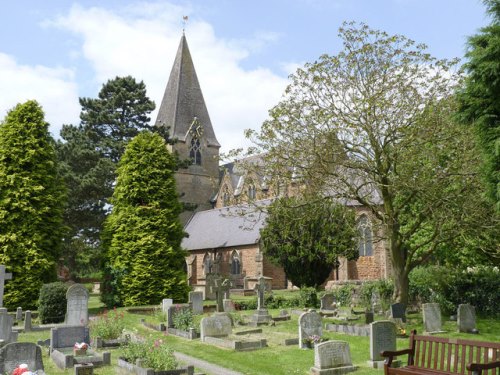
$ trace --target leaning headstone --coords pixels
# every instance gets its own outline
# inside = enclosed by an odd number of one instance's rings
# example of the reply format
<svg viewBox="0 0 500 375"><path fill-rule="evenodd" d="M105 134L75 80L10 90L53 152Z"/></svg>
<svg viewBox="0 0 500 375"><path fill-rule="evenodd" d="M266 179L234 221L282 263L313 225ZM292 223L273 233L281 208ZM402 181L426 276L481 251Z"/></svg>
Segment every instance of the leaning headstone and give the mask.
<svg viewBox="0 0 500 375"><path fill-rule="evenodd" d="M6 280L11 280L12 278L12 273L6 273L5 270L6 270L5 265L0 265L0 307L4 307L3 306L4 284Z"/></svg>
<svg viewBox="0 0 500 375"><path fill-rule="evenodd" d="M167 312L169 307L173 305L173 300L167 298L162 300L162 312L165 313Z"/></svg>
<svg viewBox="0 0 500 375"><path fill-rule="evenodd" d="M86 326L88 323L88 307L89 293L86 287L80 284L74 284L69 287L66 294L67 300L67 309L65 323L67 325L82 325Z"/></svg>
<svg viewBox="0 0 500 375"><path fill-rule="evenodd" d="M438 303L425 303L427 304L422 304L422 308L424 328L424 332L430 333L434 333L443 332L442 330L441 313L440 308Z"/></svg>
<svg viewBox="0 0 500 375"><path fill-rule="evenodd" d="M326 341L315 346L314 351L315 349L314 366L310 370L313 375L319 374L324 375L324 374L333 375L348 373L348 372L355 371L357 367L352 365L352 363L349 344L344 341Z"/></svg>
<svg viewBox="0 0 500 375"><path fill-rule="evenodd" d="M378 321L370 324L370 359L368 362L368 366L375 368L383 368L384 358L379 354L383 351L396 351L396 325L390 321Z"/></svg>
<svg viewBox="0 0 500 375"><path fill-rule="evenodd" d="M189 292L189 301L192 305L193 314L203 314L203 293L198 291L191 291L193 292Z"/></svg>
<svg viewBox="0 0 500 375"><path fill-rule="evenodd" d="M298 321L299 335L299 348L306 348L306 343L303 341L313 336L322 337L322 319L321 315L314 310L310 310L309 312L305 312L301 314Z"/></svg>
<svg viewBox="0 0 500 375"><path fill-rule="evenodd" d="M232 332L232 324L231 319L228 315L224 314L217 314L211 317L206 317L201 320L200 325L200 337L201 341L204 341L205 337L225 337L229 336Z"/></svg>
<svg viewBox="0 0 500 375"><path fill-rule="evenodd" d="M391 305L390 310L390 317L396 319L401 319L405 324L406 320L406 314L405 316L406 309L405 305L401 303L396 303Z"/></svg>
<svg viewBox="0 0 500 375"><path fill-rule="evenodd" d="M40 347L33 343L24 342L20 343L11 343L6 345L0 349L0 374L11 374L20 364L24 363L28 365L29 370L34 372L39 370L43 371L44 367L42 359L42 351Z"/></svg>
<svg viewBox="0 0 500 375"><path fill-rule="evenodd" d="M24 328L24 332L28 332L32 330L32 324L31 311L29 310L28 309L25 313Z"/></svg>
<svg viewBox="0 0 500 375"><path fill-rule="evenodd" d="M16 311L16 321L18 321L22 320L22 307L18 307Z"/></svg>
<svg viewBox="0 0 500 375"><path fill-rule="evenodd" d="M475 307L469 304L460 304L458 308L457 317L458 332L464 332L468 333L473 332L476 328L476 318Z"/></svg>
<svg viewBox="0 0 500 375"><path fill-rule="evenodd" d="M9 343L17 341L17 332L13 332L12 328L13 326L13 317L9 315L6 308L0 308L0 340L3 340L4 343Z"/></svg>

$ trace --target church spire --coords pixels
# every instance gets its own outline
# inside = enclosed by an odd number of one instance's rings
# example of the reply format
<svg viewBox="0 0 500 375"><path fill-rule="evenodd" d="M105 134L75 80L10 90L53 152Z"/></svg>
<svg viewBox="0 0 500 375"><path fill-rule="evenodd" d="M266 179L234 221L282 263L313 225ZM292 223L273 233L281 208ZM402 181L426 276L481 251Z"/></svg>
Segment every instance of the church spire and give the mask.
<svg viewBox="0 0 500 375"><path fill-rule="evenodd" d="M182 142L186 142L189 131L195 117L203 129L203 133L208 147L220 147L215 135L198 80L185 35L183 34L181 38L169 79L159 110L156 122L156 126L170 126L170 136L177 139Z"/></svg>

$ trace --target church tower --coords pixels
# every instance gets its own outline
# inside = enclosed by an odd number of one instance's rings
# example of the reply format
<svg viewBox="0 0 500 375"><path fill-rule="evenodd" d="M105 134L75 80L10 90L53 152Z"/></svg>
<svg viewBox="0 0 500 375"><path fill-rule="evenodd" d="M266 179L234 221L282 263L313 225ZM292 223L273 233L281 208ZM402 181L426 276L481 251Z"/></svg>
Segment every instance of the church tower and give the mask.
<svg viewBox="0 0 500 375"><path fill-rule="evenodd" d="M161 103L155 125L169 127L170 137L177 139L177 143L171 146L172 151L177 151L181 160L189 159L193 162L187 169L179 169L176 174L177 189L180 195L180 200L190 206L195 207L195 211L186 211L181 214L181 222L185 225L194 212L212 208L210 200L215 194L218 187L219 171L219 150L220 146L215 135L187 43L185 35L182 35L166 89Z"/></svg>

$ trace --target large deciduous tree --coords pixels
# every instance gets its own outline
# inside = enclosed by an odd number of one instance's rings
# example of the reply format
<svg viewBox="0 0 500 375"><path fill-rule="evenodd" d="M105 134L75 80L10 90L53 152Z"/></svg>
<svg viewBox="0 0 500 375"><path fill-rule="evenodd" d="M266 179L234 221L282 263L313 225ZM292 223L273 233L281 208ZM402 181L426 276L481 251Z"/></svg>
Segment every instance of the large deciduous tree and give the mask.
<svg viewBox="0 0 500 375"><path fill-rule="evenodd" d="M264 123L260 132L247 132L263 155L270 175L297 180L314 191L323 191L334 197L354 201L368 208L380 226L391 260L396 300L406 303L408 298L408 274L415 267L428 261L445 245L450 246L463 234L464 228L473 228L479 221L491 225L491 221L477 201L479 187L475 167L477 161L471 135L452 121L455 105L452 97L461 77L453 72L456 61L437 60L428 54L424 45L418 45L403 36L392 36L362 24L345 23L339 33L344 48L335 56L324 55L316 62L307 64L293 75L282 101L270 110L270 119Z"/></svg>
<svg viewBox="0 0 500 375"><path fill-rule="evenodd" d="M18 105L8 113L4 121L0 125L0 264L4 264L8 272L12 272L12 279L7 282L5 288L4 303L7 308L34 308L36 303L41 286L45 283L56 279L56 263L60 254L62 233L62 217L65 201L65 192L57 171L54 141L49 134L43 111L37 102L29 101Z"/></svg>
<svg viewBox="0 0 500 375"><path fill-rule="evenodd" d="M490 25L481 29L479 33L469 38L467 55L468 61L465 65L468 74L465 81L465 86L459 95L460 103L460 113L464 121L468 123L473 123L479 137L482 153L483 167L483 175L488 188L487 192L490 199L496 206L497 212L500 212L500 84L500 2L496 0L483 0L487 8L488 13L493 17Z"/></svg>
<svg viewBox="0 0 500 375"><path fill-rule="evenodd" d="M263 252L272 262L282 267L290 281L295 285L301 287L317 287L324 283L333 269L338 266L338 257L344 257L350 260L356 260L359 255L356 245L356 239L357 233L355 224L354 211L342 205L334 203L329 198L300 196L300 197L281 198L273 202L269 208L265 227L261 231L261 237Z"/></svg>
<svg viewBox="0 0 500 375"><path fill-rule="evenodd" d="M112 279L107 281L107 286L114 288L105 290L105 301L108 305L117 304L133 305L156 304L165 296L181 301L185 301L189 288L185 271L185 260L186 252L180 247L184 233L179 218L181 207L178 197L174 175L176 167L175 157L167 150L165 141L157 134L142 132L130 142L119 164L117 180L112 200L113 208L105 224L108 275Z"/></svg>

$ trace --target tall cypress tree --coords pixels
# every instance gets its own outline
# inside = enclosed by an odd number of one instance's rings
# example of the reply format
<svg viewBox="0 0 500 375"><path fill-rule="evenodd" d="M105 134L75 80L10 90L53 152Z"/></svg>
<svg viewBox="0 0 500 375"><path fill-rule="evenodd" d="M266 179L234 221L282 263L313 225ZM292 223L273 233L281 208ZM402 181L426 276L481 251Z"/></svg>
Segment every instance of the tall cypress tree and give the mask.
<svg viewBox="0 0 500 375"><path fill-rule="evenodd" d="M5 264L8 272L12 272L13 278L5 284L4 305L10 308L21 306L28 309L34 307L42 284L56 279L56 262L59 256L62 233L62 216L64 205L65 193L58 175L57 170L54 142L48 131L48 125L44 120L43 110L35 100L18 105L8 113L3 123L0 124L0 264Z"/></svg>
<svg viewBox="0 0 500 375"><path fill-rule="evenodd" d="M167 296L179 301L185 301L189 289L185 269L185 251L181 249L181 243L184 233L179 218L181 207L178 197L174 175L176 164L175 158L167 149L166 144L160 135L147 132L143 132L130 141L119 163L116 185L112 200L113 209L105 224L107 255L107 269L112 278L113 290L105 290L104 300L108 305L121 303L127 305L155 304Z"/></svg>

